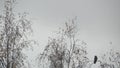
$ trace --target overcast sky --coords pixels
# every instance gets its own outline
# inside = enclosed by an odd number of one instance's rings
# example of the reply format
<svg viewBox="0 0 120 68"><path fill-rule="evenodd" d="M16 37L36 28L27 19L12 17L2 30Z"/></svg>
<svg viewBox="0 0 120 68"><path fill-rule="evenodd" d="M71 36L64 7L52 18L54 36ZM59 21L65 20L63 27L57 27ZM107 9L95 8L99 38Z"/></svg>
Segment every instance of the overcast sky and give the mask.
<svg viewBox="0 0 120 68"><path fill-rule="evenodd" d="M31 20L33 21L33 23L34 39L35 39L39 42L40 46L40 47L39 51L43 51L42 50L47 43L48 37L52 35L52 32L57 31L59 27L62 27L66 21L75 17L76 15L77 17L77 21L79 29L80 35L80 39L85 41L88 45L87 47L89 55L89 57L93 57L95 55L100 55L104 52L112 48L116 50L119 50L120 48L120 0L19 0L17 5L16 6L15 11L18 12L28 12ZM38 49L37 47L36 51Z"/></svg>

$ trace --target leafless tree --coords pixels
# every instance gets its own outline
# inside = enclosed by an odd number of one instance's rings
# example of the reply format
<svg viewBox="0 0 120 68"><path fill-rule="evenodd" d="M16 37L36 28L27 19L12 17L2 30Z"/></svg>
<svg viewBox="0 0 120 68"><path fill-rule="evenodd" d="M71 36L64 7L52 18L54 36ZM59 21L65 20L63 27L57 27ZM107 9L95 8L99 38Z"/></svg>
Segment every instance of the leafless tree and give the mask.
<svg viewBox="0 0 120 68"><path fill-rule="evenodd" d="M103 55L101 61L101 68L120 68L120 53L112 50L110 50L110 51Z"/></svg>
<svg viewBox="0 0 120 68"><path fill-rule="evenodd" d="M71 23L67 23L66 21L65 26L66 27L62 29L62 27L59 31L59 33L58 31L56 36L58 37L51 37L48 42L48 44L45 48L43 52L39 57L40 62L43 64L45 63L44 61L46 61L46 62L45 66L46 66L46 64L48 65L48 61L50 65L48 66L46 67L53 68L74 68L78 67L81 68L85 68L83 67L87 64L85 63L88 62L88 58L86 57L87 53L86 48L86 43L77 38L77 30L76 26L77 27L75 23L75 19L70 20L72 21L68 21Z"/></svg>
<svg viewBox="0 0 120 68"><path fill-rule="evenodd" d="M4 7L5 8L4 13L3 15L0 15L0 66L1 66L0 68L19 68L23 66L24 64L25 55L24 55L22 51L23 49L24 48L29 46L31 42L31 40L28 40L27 36L28 38L27 34L31 33L32 29L31 31L31 25L30 21L26 18L26 13L22 14L17 17L18 16L15 16L13 9L15 1L16 0L5 0L4 3L5 4Z"/></svg>

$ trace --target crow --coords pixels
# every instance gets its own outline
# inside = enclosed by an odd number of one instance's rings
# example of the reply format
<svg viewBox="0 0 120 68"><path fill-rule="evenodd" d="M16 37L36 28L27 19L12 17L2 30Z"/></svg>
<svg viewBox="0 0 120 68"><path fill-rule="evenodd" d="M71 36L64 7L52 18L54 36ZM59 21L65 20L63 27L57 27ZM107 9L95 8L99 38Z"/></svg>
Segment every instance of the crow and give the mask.
<svg viewBox="0 0 120 68"><path fill-rule="evenodd" d="M94 56L94 63L95 65L98 59L97 56Z"/></svg>

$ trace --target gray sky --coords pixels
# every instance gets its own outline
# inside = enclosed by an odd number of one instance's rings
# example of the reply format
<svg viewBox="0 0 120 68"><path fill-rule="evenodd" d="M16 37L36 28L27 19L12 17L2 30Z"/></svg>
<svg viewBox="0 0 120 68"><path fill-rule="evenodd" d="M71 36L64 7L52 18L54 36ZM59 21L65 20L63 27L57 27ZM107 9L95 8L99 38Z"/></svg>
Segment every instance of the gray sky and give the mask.
<svg viewBox="0 0 120 68"><path fill-rule="evenodd" d="M37 49L39 49L39 51L42 51L48 39L49 38L47 37L52 35L52 32L57 31L59 27L63 27L65 21L69 21L68 20L73 18L76 16L77 16L77 20L80 33L80 39L85 41L88 45L87 47L88 49L89 57L92 58L95 54L100 55L104 52L112 48L116 50L119 50L120 48L120 0L19 0L17 5L16 6L15 11L18 12L29 12L30 19L33 21L34 39L35 39L39 42L40 46L40 50L38 47L36 50L37 53ZM109 43L112 42L112 44Z"/></svg>
<svg viewBox="0 0 120 68"><path fill-rule="evenodd" d="M42 44L47 43L43 41L47 41L47 37L50 36L50 33L53 32L64 25L64 22L77 16L78 18L77 22L79 23L78 27L80 28L80 36L82 41L82 39L85 40L88 44L88 49L90 49L90 53L92 51L97 53L98 52L103 52L100 50L107 50L105 49L111 47L118 48L118 47L120 48L120 11L120 0L20 0L19 2L18 0L17 9L15 9L19 12L29 12L30 14L31 20L35 21L34 22L34 26L33 26L35 37L38 41L39 40ZM112 41L112 45L108 44Z"/></svg>

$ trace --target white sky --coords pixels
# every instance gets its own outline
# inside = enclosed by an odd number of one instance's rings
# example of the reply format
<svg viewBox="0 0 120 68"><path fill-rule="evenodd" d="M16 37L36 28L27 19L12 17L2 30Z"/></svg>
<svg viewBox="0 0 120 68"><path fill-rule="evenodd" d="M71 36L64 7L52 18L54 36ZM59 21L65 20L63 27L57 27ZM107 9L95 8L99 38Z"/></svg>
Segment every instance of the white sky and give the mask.
<svg viewBox="0 0 120 68"><path fill-rule="evenodd" d="M88 45L87 47L88 49L88 54L90 58L93 58L94 55L100 55L104 53L106 51L112 48L116 50L119 50L120 48L120 0L19 0L17 5L16 6L15 11L18 12L29 12L29 15L32 21L33 21L34 39L35 39L39 42L40 46L40 48L33 47L36 48L32 53L32 58L34 57L33 55L38 54L33 52L41 52L44 47L47 43L48 37L52 35L52 32L57 31L59 27L61 27L64 25L65 21L69 21L68 20L73 18L76 16L77 16L77 20L80 33L80 39L85 41ZM112 45L110 45L110 42L112 42ZM1 3L2 1L0 0L0 1ZM39 50L39 51L36 50L40 49Z"/></svg>

